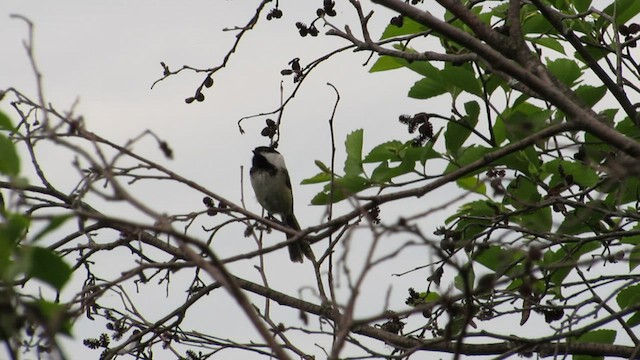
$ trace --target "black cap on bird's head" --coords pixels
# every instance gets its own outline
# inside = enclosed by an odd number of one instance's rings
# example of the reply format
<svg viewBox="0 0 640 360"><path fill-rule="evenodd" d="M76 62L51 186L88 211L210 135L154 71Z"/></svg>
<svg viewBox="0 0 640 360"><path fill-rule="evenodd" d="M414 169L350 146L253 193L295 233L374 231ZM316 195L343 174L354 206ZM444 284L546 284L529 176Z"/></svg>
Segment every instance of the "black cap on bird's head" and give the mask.
<svg viewBox="0 0 640 360"><path fill-rule="evenodd" d="M279 152L272 147L268 146L258 146L260 147L256 147L253 151L254 154L263 153L275 153L279 154Z"/></svg>
<svg viewBox="0 0 640 360"><path fill-rule="evenodd" d="M286 167L282 155L272 147L265 146L256 147L253 151L252 168L256 168L268 170L271 173L275 172L276 169L281 169L286 171Z"/></svg>

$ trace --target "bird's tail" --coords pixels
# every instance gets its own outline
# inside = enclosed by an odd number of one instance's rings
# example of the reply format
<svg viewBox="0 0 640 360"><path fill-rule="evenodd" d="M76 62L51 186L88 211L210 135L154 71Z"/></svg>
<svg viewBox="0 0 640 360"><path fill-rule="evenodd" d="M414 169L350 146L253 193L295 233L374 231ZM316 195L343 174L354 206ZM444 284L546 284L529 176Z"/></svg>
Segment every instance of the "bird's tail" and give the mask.
<svg viewBox="0 0 640 360"><path fill-rule="evenodd" d="M303 255L312 261L316 259L315 258L309 243L306 239L302 238L297 241L288 245L289 253L291 261L301 263L303 262ZM295 230L302 230L294 214L290 214L289 216L284 216L282 220L284 224L290 227ZM287 239L293 238L293 235L287 234Z"/></svg>

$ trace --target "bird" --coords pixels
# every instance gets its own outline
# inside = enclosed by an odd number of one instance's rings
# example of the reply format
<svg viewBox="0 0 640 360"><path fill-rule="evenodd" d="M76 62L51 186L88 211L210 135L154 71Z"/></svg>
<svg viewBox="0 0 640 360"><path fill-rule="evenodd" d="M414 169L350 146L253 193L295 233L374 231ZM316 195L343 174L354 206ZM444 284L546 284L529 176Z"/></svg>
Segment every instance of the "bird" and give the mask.
<svg viewBox="0 0 640 360"><path fill-rule="evenodd" d="M250 175L251 183L258 201L263 208L270 214L276 214L280 216L283 224L297 231L302 230L294 214L293 195L290 179L283 156L276 150L272 147L264 146L258 146L253 151L252 166L250 170ZM303 263L303 255L313 261L314 257L312 250L308 241L302 238L297 241L288 245L289 254L292 262ZM287 240L294 236L287 233Z"/></svg>

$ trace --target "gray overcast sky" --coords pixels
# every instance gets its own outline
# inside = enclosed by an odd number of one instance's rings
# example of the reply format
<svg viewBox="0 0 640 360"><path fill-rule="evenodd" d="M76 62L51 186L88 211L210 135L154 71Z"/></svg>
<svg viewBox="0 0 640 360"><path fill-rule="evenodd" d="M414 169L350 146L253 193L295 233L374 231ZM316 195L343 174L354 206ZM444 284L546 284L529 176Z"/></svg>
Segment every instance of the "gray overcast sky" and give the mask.
<svg viewBox="0 0 640 360"><path fill-rule="evenodd" d="M21 43L27 36L26 23L8 16L15 13L25 16L35 23L35 48L37 62L44 76L45 97L59 110L66 111L78 99L75 114L82 114L89 129L120 144L149 128L172 146L175 160L165 161L153 141L147 140L136 146L136 150L236 202L240 201L240 166L247 173L252 149L267 142L259 133L265 118L244 121L245 135L240 134L236 123L241 117L275 109L280 102L279 83L284 80L285 95L294 89L290 78L279 75L293 57L299 57L303 65L333 49L346 44L343 40L324 36L301 38L295 32L295 21L309 22L314 16L314 8L294 2L281 2L286 15L279 21L260 21L256 29L247 35L225 69L216 74L214 87L205 91L206 102L188 105L184 102L202 81L202 75L183 72L149 88L162 75L161 60L175 70L185 64L204 68L218 65L233 42L236 32L222 32L223 28L245 25L260 1L127 1L69 0L63 1L5 0L0 11L0 46L3 56L0 72L0 88L14 87L35 99L34 77ZM312 160L319 159L328 164L330 147L328 122L336 95L326 82L336 85L342 97L335 120L338 161L341 165L344 137L354 129L365 128L365 153L375 145L390 139L406 140L410 137L397 122L398 114L425 111L447 111L449 101L431 102L408 99L405 94L418 76L407 70L370 74L368 70L375 60L364 66L369 54L348 51L328 61L313 72L284 115L280 150L286 157L296 196L296 211L303 226L321 222L324 208L306 206L320 187L297 185L301 180L318 172ZM168 189L146 185L135 188L134 193L155 206L159 212L180 213L201 210L201 195L187 188ZM273 267L284 274L272 283L275 288L295 293L304 284L313 284L311 269L299 267L293 272L283 252L274 257ZM80 321L75 328L76 340L65 342L70 359L97 358L97 352L78 345L85 336L97 336L104 329L89 321ZM74 183L68 181L68 166L56 149L47 149L41 153L55 182L70 190ZM149 307L150 318L164 315L173 303L163 301L165 288L142 291L137 300ZM392 206L382 215L391 222L414 205L434 207L447 200L432 196ZM247 324L230 301L219 305L212 297L201 305L206 314L206 306L229 307L225 312L231 320L217 318L215 322L238 325L235 331L242 334ZM391 307L401 307L407 287L424 281L424 273L396 280ZM390 274L407 270L424 262L424 254L406 254L403 263L371 275L390 278ZM385 290L373 285L365 288L369 306L365 308L372 313L382 310ZM390 17L380 8L365 2L365 9L376 9L371 26L380 34ZM226 256L238 253L238 245L248 251L255 245L247 239L242 244L220 243L216 250ZM336 26L355 19L355 11L342 2ZM256 278L257 274L247 261L233 267L238 274ZM250 188L245 181L246 201L249 210L260 211ZM122 272L116 252L104 271ZM229 238L242 243L241 229L236 228ZM103 205L107 211L122 212L117 206ZM12 115L6 103L1 103L0 108ZM157 354L159 359L172 358L169 354ZM438 217L433 226L443 221Z"/></svg>
<svg viewBox="0 0 640 360"><path fill-rule="evenodd" d="M238 1L194 1L179 6L167 1L55 1L10 1L0 22L1 29L0 40L5 56L0 73L2 83L27 91L33 91L34 79L20 41L26 37L26 25L21 21L9 19L11 13L24 14L36 24L35 43L38 63L43 73L47 100L64 111L78 98L77 113L83 114L90 128L108 138L123 142L149 127L174 147L176 158L171 167L204 183L214 177L208 170L222 167L237 183L238 165L248 162L251 148L266 141L258 134L264 123L264 117L244 122L246 136L239 133L236 123L241 117L274 109L279 103L279 81L284 79L285 95L294 89L290 79L279 73L293 57L300 57L303 65L333 49L345 44L344 40L322 36L302 38L297 35L293 24L299 20L308 22L313 16L313 8L296 9L296 4L283 4L286 16L280 21L260 21L256 31L249 33L231 59L229 66L216 74L214 87L205 91L206 102L187 105L183 99L192 95L203 77L186 72L163 81L150 91L150 85L161 76L160 60L175 69L185 64L201 67L211 67L219 64L232 43L236 32L221 32L223 28L244 25L258 2ZM300 178L316 173L312 159L328 160L328 121L335 96L327 81L338 87L342 97L336 120L336 139L341 144L346 134L357 128L365 128L365 149L389 138L407 139L407 134L396 122L398 114L426 110L427 102L407 99L406 93L417 76L409 71L368 74L367 53L346 52L325 63L306 80L306 84L285 114L281 148L291 168L301 167L300 171L292 171L294 177ZM374 28L382 29L390 17L382 14L373 18ZM353 19L353 9L344 7L338 21Z"/></svg>

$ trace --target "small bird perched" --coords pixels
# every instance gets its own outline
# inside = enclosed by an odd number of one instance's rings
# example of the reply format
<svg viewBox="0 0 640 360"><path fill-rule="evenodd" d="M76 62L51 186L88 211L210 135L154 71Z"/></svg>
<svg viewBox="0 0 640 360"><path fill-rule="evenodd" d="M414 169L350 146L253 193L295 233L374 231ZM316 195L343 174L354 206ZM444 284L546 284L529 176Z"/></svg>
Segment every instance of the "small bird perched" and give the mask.
<svg viewBox="0 0 640 360"><path fill-rule="evenodd" d="M280 153L271 147L262 147L254 148L253 153L252 166L250 170L251 183L258 201L265 210L271 214L278 214L281 218L283 223L294 230L301 230L300 226L294 214L293 199L292 189L289 175L285 165L284 159ZM293 243L288 246L291 261L303 263L303 255L310 259L314 259L314 256L309 243L304 238ZM294 236L287 234L287 240Z"/></svg>

